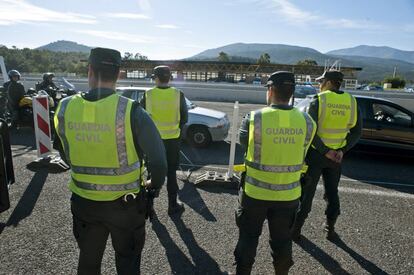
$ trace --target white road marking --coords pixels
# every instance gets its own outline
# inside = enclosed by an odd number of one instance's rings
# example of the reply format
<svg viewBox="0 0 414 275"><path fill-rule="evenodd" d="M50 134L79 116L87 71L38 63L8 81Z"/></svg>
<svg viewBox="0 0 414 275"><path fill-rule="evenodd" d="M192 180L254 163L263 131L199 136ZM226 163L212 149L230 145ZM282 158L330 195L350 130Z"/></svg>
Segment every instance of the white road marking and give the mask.
<svg viewBox="0 0 414 275"><path fill-rule="evenodd" d="M383 196L397 198L414 199L414 194L410 194L396 191L386 190L388 191L374 190L357 188L345 187L339 187L338 189L340 193L362 194L379 196ZM321 185L317 185L317 189L321 189L325 188Z"/></svg>
<svg viewBox="0 0 414 275"><path fill-rule="evenodd" d="M414 188L414 182L412 185L399 183L389 182L376 181L368 180L360 180L352 179L344 177L341 177L341 181L356 182L362 182L376 184L392 186L403 186L409 188Z"/></svg>
<svg viewBox="0 0 414 275"><path fill-rule="evenodd" d="M369 195L382 196L398 198L414 199L414 194L405 193L396 191L388 190L384 191L380 190L375 190L359 188L345 187L339 187L338 190L343 193L360 194L365 194ZM374 181L363 180L364 183L369 183L385 185L394 186L404 186L408 188L414 188L414 185L409 185L405 184L388 182ZM221 167L204 165L200 165L180 164L181 166L203 168L215 170L227 170L227 167ZM343 177L341 177L341 181L350 182L360 182L362 181ZM323 185L318 185L316 189L323 189Z"/></svg>

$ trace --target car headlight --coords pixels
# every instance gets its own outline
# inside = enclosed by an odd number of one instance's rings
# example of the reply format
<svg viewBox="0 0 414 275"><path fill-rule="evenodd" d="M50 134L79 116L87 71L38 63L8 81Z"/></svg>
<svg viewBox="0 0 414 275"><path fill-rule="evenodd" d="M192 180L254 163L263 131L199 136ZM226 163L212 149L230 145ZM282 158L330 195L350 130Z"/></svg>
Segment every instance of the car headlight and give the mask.
<svg viewBox="0 0 414 275"><path fill-rule="evenodd" d="M228 123L227 115L225 116L219 120L218 125L217 123L217 128L221 128L225 127Z"/></svg>

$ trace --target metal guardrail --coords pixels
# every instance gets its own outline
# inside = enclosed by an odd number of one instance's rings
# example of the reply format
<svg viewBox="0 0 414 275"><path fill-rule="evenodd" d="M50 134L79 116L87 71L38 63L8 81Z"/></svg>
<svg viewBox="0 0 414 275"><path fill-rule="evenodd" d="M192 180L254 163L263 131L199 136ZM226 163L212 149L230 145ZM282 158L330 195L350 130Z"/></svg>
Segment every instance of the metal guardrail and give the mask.
<svg viewBox="0 0 414 275"><path fill-rule="evenodd" d="M9 186L15 182L15 178L14 173L13 164L9 134L7 123L5 121L0 119L0 213L6 211L10 206L9 194L8 189L9 191Z"/></svg>

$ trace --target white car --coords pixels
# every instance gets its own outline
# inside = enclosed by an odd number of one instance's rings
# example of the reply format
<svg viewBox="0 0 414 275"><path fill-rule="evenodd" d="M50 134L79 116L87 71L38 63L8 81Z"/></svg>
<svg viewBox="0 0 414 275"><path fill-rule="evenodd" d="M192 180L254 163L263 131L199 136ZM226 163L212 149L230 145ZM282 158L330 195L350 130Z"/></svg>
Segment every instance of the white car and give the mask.
<svg viewBox="0 0 414 275"><path fill-rule="evenodd" d="M414 87L407 87L403 90L406 92L410 93L414 93Z"/></svg>
<svg viewBox="0 0 414 275"><path fill-rule="evenodd" d="M222 141L227 137L230 126L230 123L226 114L222 112L210 109L199 107L186 98L185 98L188 110L188 121L182 129L182 138L188 141L192 145L196 147L207 147L211 142ZM116 89L117 93L124 96L132 99L138 102L140 102L146 91L150 89L149 87L137 87L132 86L128 87L117 87Z"/></svg>

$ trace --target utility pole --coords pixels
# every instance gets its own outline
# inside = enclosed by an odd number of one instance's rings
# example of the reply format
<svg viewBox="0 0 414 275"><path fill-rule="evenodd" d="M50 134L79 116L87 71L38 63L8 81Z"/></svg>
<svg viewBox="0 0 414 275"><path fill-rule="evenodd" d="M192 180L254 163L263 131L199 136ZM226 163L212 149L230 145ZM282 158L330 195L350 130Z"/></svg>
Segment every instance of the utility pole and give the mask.
<svg viewBox="0 0 414 275"><path fill-rule="evenodd" d="M394 66L393 78L397 77L396 76L397 68L397 66Z"/></svg>

